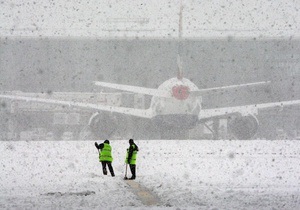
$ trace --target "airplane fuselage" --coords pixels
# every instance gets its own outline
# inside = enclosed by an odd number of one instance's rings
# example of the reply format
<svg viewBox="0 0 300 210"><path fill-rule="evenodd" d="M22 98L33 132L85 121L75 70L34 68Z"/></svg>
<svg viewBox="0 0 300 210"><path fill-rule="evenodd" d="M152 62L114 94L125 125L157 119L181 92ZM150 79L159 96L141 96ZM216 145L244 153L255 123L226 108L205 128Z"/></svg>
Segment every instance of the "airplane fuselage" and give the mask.
<svg viewBox="0 0 300 210"><path fill-rule="evenodd" d="M158 88L158 90L166 91L170 94L169 97L161 97L153 96L150 107L152 111L153 116L152 121L160 127L164 127L182 129L190 129L195 127L198 121L198 115L201 109L201 96L193 97L189 95L189 91L198 90L197 86L189 80L184 78L180 79L176 78L172 78L162 83Z"/></svg>

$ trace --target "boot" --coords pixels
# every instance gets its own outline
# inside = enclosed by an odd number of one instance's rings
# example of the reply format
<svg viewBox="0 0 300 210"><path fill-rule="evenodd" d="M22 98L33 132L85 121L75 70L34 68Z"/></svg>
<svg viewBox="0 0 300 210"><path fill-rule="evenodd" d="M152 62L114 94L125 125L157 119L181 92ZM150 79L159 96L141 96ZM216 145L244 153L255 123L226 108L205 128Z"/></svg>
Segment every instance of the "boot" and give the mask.
<svg viewBox="0 0 300 210"><path fill-rule="evenodd" d="M105 168L103 168L103 174L106 175L107 175L107 169Z"/></svg>
<svg viewBox="0 0 300 210"><path fill-rule="evenodd" d="M132 178L131 176L130 180L134 180L136 177L136 165L130 165L130 169L132 174Z"/></svg>

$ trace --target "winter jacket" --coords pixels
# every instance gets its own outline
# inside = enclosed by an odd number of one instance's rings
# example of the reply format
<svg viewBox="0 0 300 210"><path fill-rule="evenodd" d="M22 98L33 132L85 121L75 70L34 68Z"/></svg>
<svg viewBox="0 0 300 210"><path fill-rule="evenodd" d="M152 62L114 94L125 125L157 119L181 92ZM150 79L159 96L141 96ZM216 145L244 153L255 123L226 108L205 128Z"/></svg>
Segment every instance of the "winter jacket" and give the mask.
<svg viewBox="0 0 300 210"><path fill-rule="evenodd" d="M137 154L138 150L139 150L137 145L134 143L132 143L127 150L126 156L125 163L132 165L135 165L136 163Z"/></svg>
<svg viewBox="0 0 300 210"><path fill-rule="evenodd" d="M112 162L113 160L112 154L111 152L112 148L111 148L110 144L106 143L103 143L103 148L101 144L99 146L100 151L99 156L99 160L100 162L105 161Z"/></svg>

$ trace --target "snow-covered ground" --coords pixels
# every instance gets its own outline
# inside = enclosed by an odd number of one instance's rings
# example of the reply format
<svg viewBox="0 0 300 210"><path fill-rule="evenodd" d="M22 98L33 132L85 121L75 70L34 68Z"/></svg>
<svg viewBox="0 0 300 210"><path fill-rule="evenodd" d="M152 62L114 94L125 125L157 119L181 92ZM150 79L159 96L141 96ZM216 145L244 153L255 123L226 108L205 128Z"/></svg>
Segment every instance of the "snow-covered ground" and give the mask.
<svg viewBox="0 0 300 210"><path fill-rule="evenodd" d="M124 159L128 141L111 140L114 159L113 165L116 173L116 177L102 175L100 163L98 161L98 154L93 141L4 141L0 142L0 209L142 209L237 209L300 209L300 141L292 140L267 141L259 140L246 141L162 140L135 140L140 148L138 156L137 175L136 181L157 195L161 202L158 206L145 207L123 179L125 172Z"/></svg>

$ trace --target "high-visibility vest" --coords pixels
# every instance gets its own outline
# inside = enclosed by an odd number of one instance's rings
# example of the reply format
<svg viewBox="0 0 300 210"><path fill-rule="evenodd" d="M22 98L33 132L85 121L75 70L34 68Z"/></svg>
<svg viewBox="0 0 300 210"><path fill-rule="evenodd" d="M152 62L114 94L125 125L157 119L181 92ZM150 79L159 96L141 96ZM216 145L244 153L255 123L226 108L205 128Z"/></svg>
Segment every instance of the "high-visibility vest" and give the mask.
<svg viewBox="0 0 300 210"><path fill-rule="evenodd" d="M128 161L129 149L127 149L126 157L125 162L125 163L133 165L137 164L136 163L137 153L136 146L134 145L132 145L133 149L133 153L131 159L130 158L130 163L128 163Z"/></svg>
<svg viewBox="0 0 300 210"><path fill-rule="evenodd" d="M104 147L102 148L100 153L99 154L99 161L107 161L112 162L113 160L112 153L111 155L111 150L112 150L110 145L106 143L104 143Z"/></svg>

